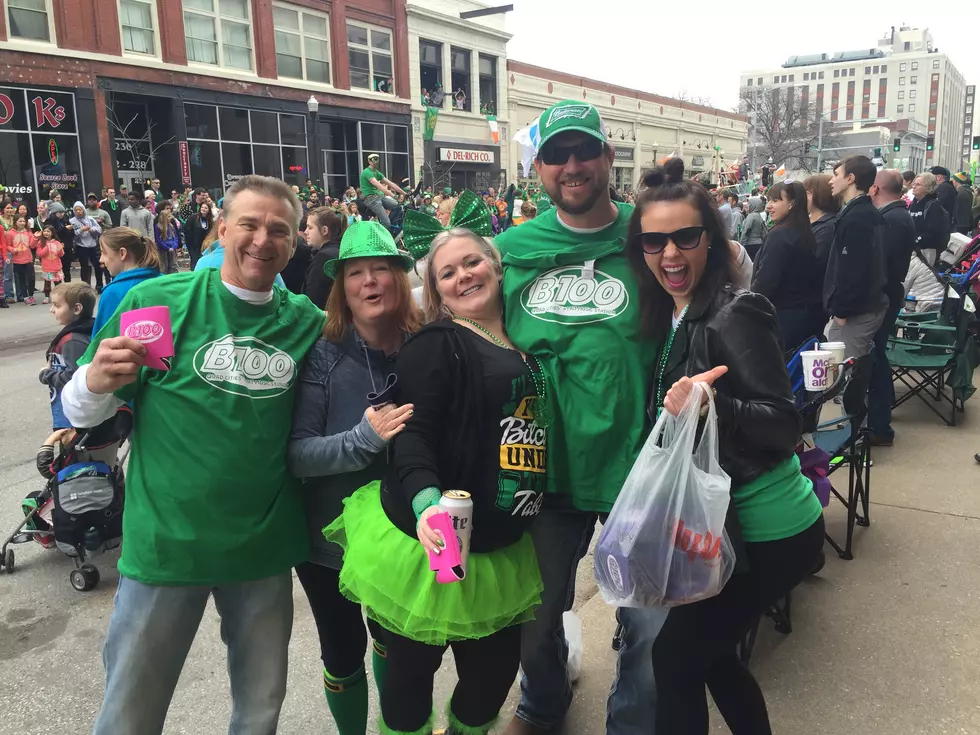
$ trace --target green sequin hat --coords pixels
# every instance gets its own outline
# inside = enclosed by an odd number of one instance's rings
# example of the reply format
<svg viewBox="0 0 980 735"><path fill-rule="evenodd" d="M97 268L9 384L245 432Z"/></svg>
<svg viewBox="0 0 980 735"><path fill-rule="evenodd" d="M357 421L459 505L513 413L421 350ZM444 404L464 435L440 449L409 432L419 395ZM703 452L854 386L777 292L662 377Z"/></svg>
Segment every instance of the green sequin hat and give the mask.
<svg viewBox="0 0 980 735"><path fill-rule="evenodd" d="M407 271L412 269L414 262L411 257L399 251L390 232L378 221L360 221L354 223L346 229L341 242L338 258L325 262L324 272L327 277L335 280L337 269L342 261L359 258L376 257L389 257L395 259L400 267Z"/></svg>

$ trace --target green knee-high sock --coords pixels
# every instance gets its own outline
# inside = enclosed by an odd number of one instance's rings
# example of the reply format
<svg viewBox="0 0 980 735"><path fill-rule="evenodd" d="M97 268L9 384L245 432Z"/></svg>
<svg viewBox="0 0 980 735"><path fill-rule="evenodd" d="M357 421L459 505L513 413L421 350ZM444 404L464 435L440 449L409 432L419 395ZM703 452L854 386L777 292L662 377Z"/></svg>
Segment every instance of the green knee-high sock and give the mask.
<svg viewBox="0 0 980 735"><path fill-rule="evenodd" d="M323 675L324 693L329 708L337 725L340 735L365 735L367 726L368 710L368 694L365 671L363 665L358 671L348 677L340 678L334 677L324 668Z"/></svg>
<svg viewBox="0 0 980 735"><path fill-rule="evenodd" d="M445 731L446 735L487 735L495 724L497 720L496 716L491 721L478 726L470 726L463 723L458 719L452 710L451 700L446 709L449 722L449 728Z"/></svg>
<svg viewBox="0 0 980 735"><path fill-rule="evenodd" d="M377 641L373 641L372 654L372 665L374 680L380 696L383 689L387 670L388 663L386 647Z"/></svg>

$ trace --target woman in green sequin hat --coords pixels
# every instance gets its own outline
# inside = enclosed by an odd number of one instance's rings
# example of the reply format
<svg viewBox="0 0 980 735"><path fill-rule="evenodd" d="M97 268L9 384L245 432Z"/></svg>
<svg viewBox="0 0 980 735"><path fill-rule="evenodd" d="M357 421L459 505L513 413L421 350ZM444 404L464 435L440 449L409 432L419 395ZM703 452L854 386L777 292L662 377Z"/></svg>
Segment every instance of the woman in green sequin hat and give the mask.
<svg viewBox="0 0 980 735"><path fill-rule="evenodd" d="M446 230L431 218L406 212L405 241L415 256L428 256L423 270L425 311L429 324L403 346L398 355L395 402L414 405L414 414L389 449L389 470L383 482L365 486L346 501L344 515L324 531L346 549L340 591L365 607L366 614L385 628L388 668L381 699L381 733L428 735L432 732L434 676L448 647L453 649L459 681L448 705L449 733L482 735L491 729L514 681L520 662L521 624L533 618L542 588L534 547L527 530L541 508L545 486L548 389L534 358L516 351L502 327L499 254L486 237L490 231L489 212L475 194L463 192ZM451 489L469 492L473 502L472 532L464 579L439 585L429 565L429 550L442 551L445 542L427 523L438 512L442 493Z"/></svg>

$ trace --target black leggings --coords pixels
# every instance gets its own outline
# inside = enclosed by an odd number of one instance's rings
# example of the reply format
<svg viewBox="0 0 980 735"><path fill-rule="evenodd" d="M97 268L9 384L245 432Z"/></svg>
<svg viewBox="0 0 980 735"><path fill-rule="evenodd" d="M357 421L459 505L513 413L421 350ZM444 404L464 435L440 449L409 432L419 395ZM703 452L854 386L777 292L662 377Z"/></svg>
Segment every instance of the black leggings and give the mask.
<svg viewBox="0 0 980 735"><path fill-rule="evenodd" d="M34 285L35 279L34 266L33 262L25 264L13 263L13 272L15 283L16 296L18 300L23 300L32 297L35 290Z"/></svg>
<svg viewBox="0 0 980 735"><path fill-rule="evenodd" d="M296 566L297 575L309 601L316 624L321 648L321 657L326 671L333 677L341 679L351 676L363 667L367 646L367 635L360 606L344 597L339 590L339 570L308 562ZM385 631L376 623L369 619L367 624L373 638L383 645Z"/></svg>
<svg viewBox="0 0 980 735"><path fill-rule="evenodd" d="M760 614L799 583L816 565L824 540L824 522L822 514L811 527L795 536L772 542L747 542L744 547L751 570L733 576L718 597L672 609L653 646L653 665L657 690L656 735L707 735L709 726L705 684L733 735L770 735L771 731L763 693L753 676L737 655L737 643Z"/></svg>
<svg viewBox="0 0 980 735"><path fill-rule="evenodd" d="M77 247L76 254L80 265L81 275L81 279L91 286L93 271L95 276L96 288L101 289L103 285L102 269L100 263L100 252L99 247Z"/></svg>
<svg viewBox="0 0 980 735"><path fill-rule="evenodd" d="M521 625L503 629L485 638L451 643L458 679L450 704L453 716L463 724L475 728L487 724L496 718L515 680L520 661ZM412 732L423 727L433 713L433 683L447 646L435 646L414 641L386 630L384 639L387 645L388 665L386 680L381 696L381 708L385 725L392 730Z"/></svg>

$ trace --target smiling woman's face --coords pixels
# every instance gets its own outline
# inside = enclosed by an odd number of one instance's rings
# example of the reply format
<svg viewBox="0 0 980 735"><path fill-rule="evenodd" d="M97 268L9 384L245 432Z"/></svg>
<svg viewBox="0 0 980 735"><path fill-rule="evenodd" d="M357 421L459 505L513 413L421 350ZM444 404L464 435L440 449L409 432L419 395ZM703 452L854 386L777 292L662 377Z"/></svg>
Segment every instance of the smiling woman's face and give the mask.
<svg viewBox="0 0 980 735"><path fill-rule="evenodd" d="M455 315L474 319L492 316L500 313L499 286L498 278L493 266L475 240L469 237L455 237L438 248L433 258L432 266L439 294L443 302Z"/></svg>
<svg viewBox="0 0 980 735"><path fill-rule="evenodd" d="M344 263L344 292L348 307L350 308L355 326L360 323L369 323L392 316L397 313L399 306L398 292L395 286L395 276L391 259L384 257L354 258Z"/></svg>

